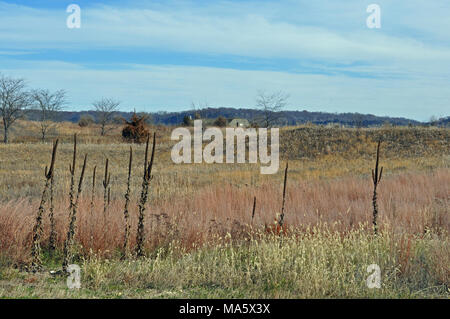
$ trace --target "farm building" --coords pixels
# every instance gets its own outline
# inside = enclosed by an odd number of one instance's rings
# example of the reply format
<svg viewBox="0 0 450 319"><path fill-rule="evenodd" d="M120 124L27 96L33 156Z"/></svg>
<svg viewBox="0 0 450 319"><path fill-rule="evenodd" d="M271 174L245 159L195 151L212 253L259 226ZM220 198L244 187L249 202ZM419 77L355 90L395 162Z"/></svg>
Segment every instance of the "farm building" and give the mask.
<svg viewBox="0 0 450 319"><path fill-rule="evenodd" d="M242 119L237 118L230 120L230 122L228 124L229 127L249 127L250 125L248 120L246 119Z"/></svg>

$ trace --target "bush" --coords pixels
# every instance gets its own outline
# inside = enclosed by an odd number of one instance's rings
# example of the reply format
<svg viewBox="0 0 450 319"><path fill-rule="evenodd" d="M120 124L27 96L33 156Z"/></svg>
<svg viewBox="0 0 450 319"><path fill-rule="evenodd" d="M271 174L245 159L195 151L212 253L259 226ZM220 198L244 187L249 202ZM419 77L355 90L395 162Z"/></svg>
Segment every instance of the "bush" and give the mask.
<svg viewBox="0 0 450 319"><path fill-rule="evenodd" d="M94 118L90 115L84 115L82 116L81 116L79 121L78 124L81 127L86 127L94 123Z"/></svg>
<svg viewBox="0 0 450 319"><path fill-rule="evenodd" d="M138 143L146 142L145 141L150 131L146 128L145 121L145 116L138 116L135 112L131 117L130 121L126 121L126 125L122 130L122 135L124 139L130 141Z"/></svg>
<svg viewBox="0 0 450 319"><path fill-rule="evenodd" d="M193 125L193 121L190 116L186 115L185 115L183 119L182 125L185 126L191 126Z"/></svg>

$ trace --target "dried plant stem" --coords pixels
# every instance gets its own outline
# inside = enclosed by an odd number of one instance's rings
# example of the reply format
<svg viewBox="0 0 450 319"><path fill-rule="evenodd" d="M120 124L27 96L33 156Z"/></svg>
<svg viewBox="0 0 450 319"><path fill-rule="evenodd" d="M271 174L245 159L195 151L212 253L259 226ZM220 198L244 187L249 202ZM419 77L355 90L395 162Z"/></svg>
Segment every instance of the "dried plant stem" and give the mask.
<svg viewBox="0 0 450 319"><path fill-rule="evenodd" d="M92 183L91 198L90 207L90 211L91 215L93 214L94 206L95 189L96 171L96 166L94 166L93 170Z"/></svg>
<svg viewBox="0 0 450 319"><path fill-rule="evenodd" d="M130 147L129 165L128 170L127 189L125 195L125 202L124 213L125 225L124 242L123 247L125 257L127 254L128 256L128 249L129 251L128 243L129 245L130 228L129 213L130 191L131 176L132 170L132 147Z"/></svg>
<svg viewBox="0 0 450 319"><path fill-rule="evenodd" d="M286 165L284 177L283 195L282 198L282 207L281 212L278 223L279 227L282 227L284 223L284 219L285 213L284 214L285 208L285 203L286 191L287 179L288 167L288 163L287 161Z"/></svg>
<svg viewBox="0 0 450 319"><path fill-rule="evenodd" d="M71 166L69 163L69 169L71 176L69 196L69 202L70 200L69 209L69 227L67 236L64 242L63 251L63 271L66 271L66 268L71 258L70 253L72 242L72 234L74 231L74 226L75 228L74 221L72 215L73 215L74 199L74 191L76 164L77 142L77 136L78 135L74 134L74 145L72 162Z"/></svg>
<svg viewBox="0 0 450 319"><path fill-rule="evenodd" d="M45 208L45 204L47 200L47 193L53 174L54 170L54 166L56 158L56 152L58 144L58 140L57 139L53 146L52 155L50 167L48 171L46 166L45 173L45 177L46 179L44 189L42 195L40 204L36 218L35 226L33 228L33 239L31 255L32 255L32 268L37 269L41 267L41 248L40 244L43 230L42 227L42 219L44 214Z"/></svg>
<svg viewBox="0 0 450 319"><path fill-rule="evenodd" d="M137 232L136 243L136 255L139 257L145 256L144 255L143 247L145 238L144 227L145 207L148 197L148 189L149 183L152 177L151 174L153 164L155 149L156 131L153 135L153 141L151 158L150 163L147 163L148 155L149 136L147 137L145 154L144 165L144 172L142 186L141 194L139 204L139 211Z"/></svg>
<svg viewBox="0 0 450 319"><path fill-rule="evenodd" d="M53 173L50 182L50 205L49 209L50 229L49 245L49 249L52 253L56 248L56 243L57 237L55 221L54 216L54 200L53 202L54 194L54 175Z"/></svg>
<svg viewBox="0 0 450 319"><path fill-rule="evenodd" d="M69 217L71 215L74 199L74 192L75 174L76 160L77 140L77 136L78 135L74 134L74 147L72 163L71 166L69 163L69 169L71 176L70 188L69 195L70 204L69 207Z"/></svg>
<svg viewBox="0 0 450 319"><path fill-rule="evenodd" d="M252 211L251 220L251 221L253 225L254 214L255 216L256 202L256 195L254 198Z"/></svg>
<svg viewBox="0 0 450 319"><path fill-rule="evenodd" d="M42 229L42 216L44 213L45 208L44 208L46 200L48 187L49 187L49 182L47 179L46 181L42 195L41 200L36 219L35 225L33 229L33 242L31 254L33 259L32 263L32 267L35 269L40 268L41 264L41 248L40 243L43 230Z"/></svg>
<svg viewBox="0 0 450 319"><path fill-rule="evenodd" d="M110 174L108 170L109 168L109 160L108 158L106 159L105 168L104 179L102 185L103 183L104 191L104 215L106 216L108 205L109 207L109 195L108 191L110 180Z"/></svg>
<svg viewBox="0 0 450 319"><path fill-rule="evenodd" d="M82 190L82 184L85 171L87 158L87 153L85 156L79 181L78 186L76 198L73 202L72 206L72 210L70 214L70 218L69 227L66 239L64 243L64 247L63 252L64 256L63 263L63 271L66 271L67 267L71 262L73 257L72 252L74 241L75 234L76 230L76 218L78 205L80 197Z"/></svg>
<svg viewBox="0 0 450 319"><path fill-rule="evenodd" d="M383 167L379 170L379 154L381 141L379 141L377 147L375 170L372 169L372 176L374 187L372 200L373 208L373 221L372 221L374 229L374 234L377 235L378 233L378 228L377 219L378 215L377 194L377 187L382 177Z"/></svg>

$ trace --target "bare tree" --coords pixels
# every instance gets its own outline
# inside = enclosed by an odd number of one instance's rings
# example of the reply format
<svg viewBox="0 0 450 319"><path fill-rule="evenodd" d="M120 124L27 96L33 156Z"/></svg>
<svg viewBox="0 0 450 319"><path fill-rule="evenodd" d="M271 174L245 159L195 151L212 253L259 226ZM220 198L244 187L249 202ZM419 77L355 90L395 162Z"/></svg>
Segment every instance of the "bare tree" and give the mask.
<svg viewBox="0 0 450 319"><path fill-rule="evenodd" d="M203 102L199 102L197 103L193 101L191 102L191 106L193 114L194 119L201 119L205 117L203 113L209 106L208 102L206 100Z"/></svg>
<svg viewBox="0 0 450 319"><path fill-rule="evenodd" d="M24 112L28 107L30 103L30 96L26 89L26 84L24 79L20 78L16 79L11 77L0 75L0 114L2 118L4 133L4 143L8 143L8 137L9 129L13 123L24 115Z"/></svg>
<svg viewBox="0 0 450 319"><path fill-rule="evenodd" d="M432 115L430 118L429 122L430 126L437 126L437 125L439 121L438 117L436 115Z"/></svg>
<svg viewBox="0 0 450 319"><path fill-rule="evenodd" d="M40 120L39 118L40 125L41 137L44 142L47 133L50 128L56 126L55 120L57 116L57 112L62 110L66 101L66 92L63 90L59 90L53 93L48 90L44 89L34 90L31 92L31 96L35 104L38 108L40 112Z"/></svg>
<svg viewBox="0 0 450 319"><path fill-rule="evenodd" d="M266 93L263 91L259 91L257 97L256 102L256 106L262 111L262 115L259 120L260 124L264 127L271 127L281 116L280 111L286 106L289 95L280 91L272 93Z"/></svg>
<svg viewBox="0 0 450 319"><path fill-rule="evenodd" d="M112 120L115 112L117 112L120 102L116 100L109 98L102 98L102 99L93 103L93 105L95 108L98 114L98 121L101 126L101 135L103 136L107 133L106 125L110 123Z"/></svg>

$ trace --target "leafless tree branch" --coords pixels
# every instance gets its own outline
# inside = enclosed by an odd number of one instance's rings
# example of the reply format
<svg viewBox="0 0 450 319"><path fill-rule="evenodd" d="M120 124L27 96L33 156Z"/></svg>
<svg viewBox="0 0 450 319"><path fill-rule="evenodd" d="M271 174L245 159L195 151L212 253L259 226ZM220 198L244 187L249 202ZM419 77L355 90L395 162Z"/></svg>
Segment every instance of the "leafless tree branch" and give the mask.
<svg viewBox="0 0 450 319"><path fill-rule="evenodd" d="M20 78L15 79L15 78L5 76L0 74L0 115L2 118L4 133L4 143L8 143L9 137L9 129L13 123L24 115L24 111L30 106L30 94L26 90L26 83L24 79Z"/></svg>
<svg viewBox="0 0 450 319"><path fill-rule="evenodd" d="M98 121L101 126L101 135L103 136L106 134L107 130L106 128L107 124L111 123L112 119L113 119L114 113L118 111L118 107L120 104L120 102L116 100L109 98L102 98L102 99L93 103L93 105L98 114Z"/></svg>
<svg viewBox="0 0 450 319"><path fill-rule="evenodd" d="M288 99L289 95L280 91L272 93L267 93L263 91L259 91L257 96L256 103L257 108L261 110L263 114L259 120L261 126L269 128L281 117L280 113L287 104Z"/></svg>
<svg viewBox="0 0 450 319"><path fill-rule="evenodd" d="M66 92L63 90L59 90L53 93L46 89L39 89L37 90L31 90L31 97L33 100L35 106L39 109L40 113L40 124L41 136L42 140L45 140L46 135L49 129L57 124L55 122L58 112L62 110L66 102Z"/></svg>

